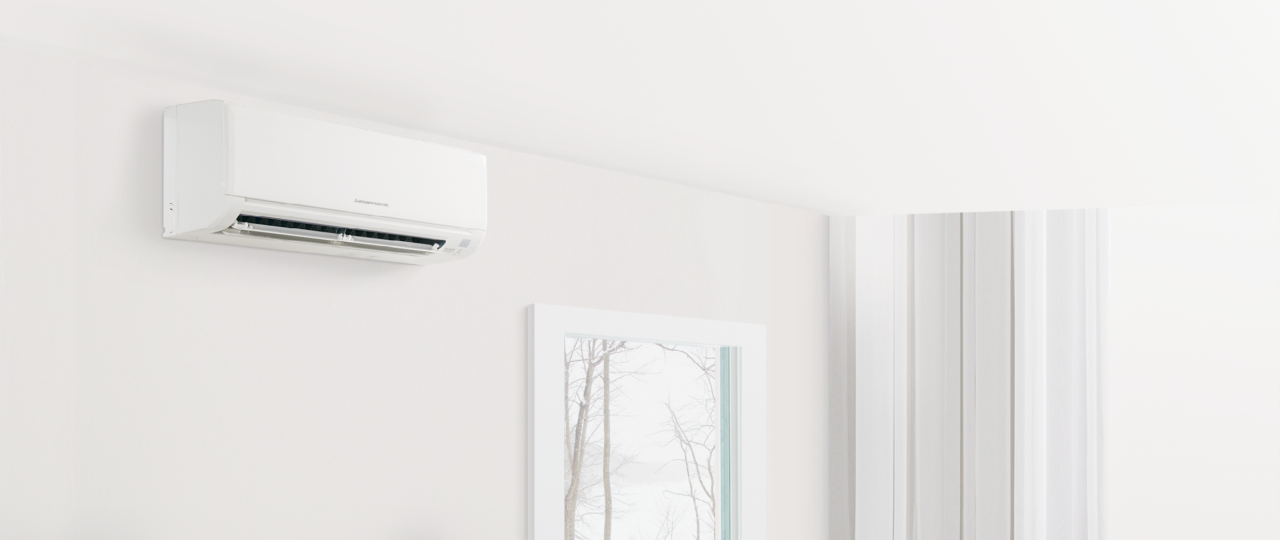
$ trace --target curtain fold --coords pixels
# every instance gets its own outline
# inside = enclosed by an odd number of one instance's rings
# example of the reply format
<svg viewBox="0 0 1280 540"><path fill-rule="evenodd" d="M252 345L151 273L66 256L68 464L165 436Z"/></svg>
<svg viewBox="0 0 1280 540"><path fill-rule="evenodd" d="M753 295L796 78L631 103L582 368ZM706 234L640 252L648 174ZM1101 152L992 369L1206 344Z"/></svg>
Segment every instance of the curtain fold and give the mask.
<svg viewBox="0 0 1280 540"><path fill-rule="evenodd" d="M830 218L831 539L850 540L1101 540L1099 433L1106 281L1106 211L1074 210Z"/></svg>

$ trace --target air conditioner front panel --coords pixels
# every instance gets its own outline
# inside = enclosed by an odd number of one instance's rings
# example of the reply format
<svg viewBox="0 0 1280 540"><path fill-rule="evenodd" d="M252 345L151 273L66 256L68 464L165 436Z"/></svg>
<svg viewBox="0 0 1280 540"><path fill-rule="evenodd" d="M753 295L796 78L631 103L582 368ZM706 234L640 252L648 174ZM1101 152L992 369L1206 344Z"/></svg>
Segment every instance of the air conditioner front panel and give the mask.
<svg viewBox="0 0 1280 540"><path fill-rule="evenodd" d="M422 141L236 105L227 104L231 170L227 194L245 198L471 229L486 229L486 167L484 155Z"/></svg>

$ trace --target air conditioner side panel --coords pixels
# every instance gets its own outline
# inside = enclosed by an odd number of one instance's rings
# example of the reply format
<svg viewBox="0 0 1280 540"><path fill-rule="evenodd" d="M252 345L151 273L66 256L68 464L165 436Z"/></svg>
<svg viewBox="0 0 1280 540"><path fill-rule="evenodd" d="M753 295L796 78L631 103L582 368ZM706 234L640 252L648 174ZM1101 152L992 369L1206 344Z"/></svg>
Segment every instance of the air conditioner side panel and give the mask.
<svg viewBox="0 0 1280 540"><path fill-rule="evenodd" d="M484 155L422 141L318 120L303 118L231 104L229 111L231 178L227 193L243 198L328 209L468 229L485 230L487 209L486 163Z"/></svg>
<svg viewBox="0 0 1280 540"><path fill-rule="evenodd" d="M178 220L177 211L177 130L176 107L168 107L163 111L162 178L162 227L163 235L168 236L176 233Z"/></svg>
<svg viewBox="0 0 1280 540"><path fill-rule="evenodd" d="M174 236L198 231L224 228L234 220L234 205L241 200L226 195L229 174L227 116L227 104L220 101L205 101L172 107L165 110L164 135L164 190L165 236Z"/></svg>

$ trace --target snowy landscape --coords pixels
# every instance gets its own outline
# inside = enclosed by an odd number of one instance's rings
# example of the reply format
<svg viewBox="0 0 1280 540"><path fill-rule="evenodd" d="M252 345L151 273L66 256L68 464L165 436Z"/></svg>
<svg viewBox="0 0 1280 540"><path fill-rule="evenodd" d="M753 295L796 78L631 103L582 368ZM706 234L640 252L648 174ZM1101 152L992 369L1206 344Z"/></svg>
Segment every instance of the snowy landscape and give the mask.
<svg viewBox="0 0 1280 540"><path fill-rule="evenodd" d="M675 345L573 337L565 339L565 540L716 540L720 538L721 506L720 356L718 347Z"/></svg>

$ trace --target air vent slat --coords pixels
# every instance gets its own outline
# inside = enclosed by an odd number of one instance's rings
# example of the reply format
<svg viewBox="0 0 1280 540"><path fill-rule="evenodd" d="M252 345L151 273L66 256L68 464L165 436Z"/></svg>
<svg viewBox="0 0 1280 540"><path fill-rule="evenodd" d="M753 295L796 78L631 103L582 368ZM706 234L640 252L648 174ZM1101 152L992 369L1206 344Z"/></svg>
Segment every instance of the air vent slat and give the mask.
<svg viewBox="0 0 1280 540"><path fill-rule="evenodd" d="M355 248L413 254L425 254L434 253L445 244L444 240L357 229L344 228L261 216L240 215L232 227L223 231L224 234L268 237L286 240L339 245Z"/></svg>

